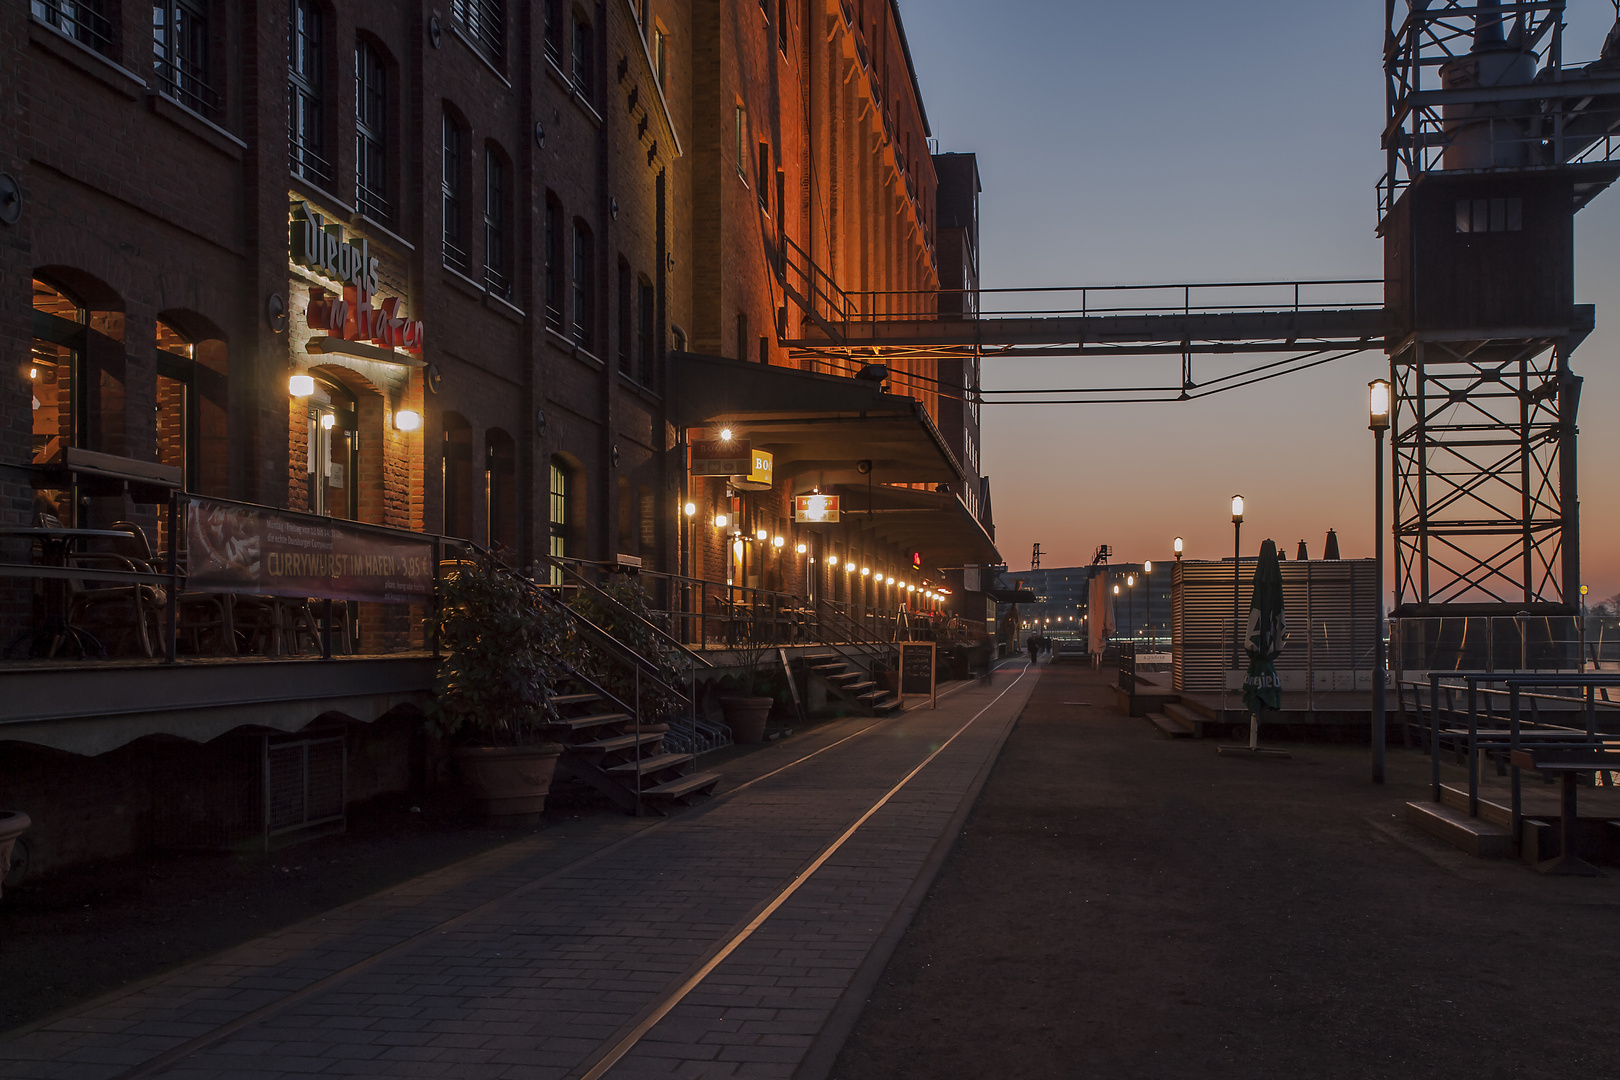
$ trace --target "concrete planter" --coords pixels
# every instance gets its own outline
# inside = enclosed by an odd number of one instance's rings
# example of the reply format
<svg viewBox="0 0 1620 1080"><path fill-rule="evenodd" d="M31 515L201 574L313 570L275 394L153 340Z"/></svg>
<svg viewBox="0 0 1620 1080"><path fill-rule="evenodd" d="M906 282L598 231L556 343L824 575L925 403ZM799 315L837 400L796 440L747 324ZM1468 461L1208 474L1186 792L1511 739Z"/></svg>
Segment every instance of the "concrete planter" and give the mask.
<svg viewBox="0 0 1620 1080"><path fill-rule="evenodd" d="M763 741L767 717L775 700L770 697L729 697L721 699L722 711L734 741L740 744L756 744Z"/></svg>
<svg viewBox="0 0 1620 1080"><path fill-rule="evenodd" d="M561 748L560 744L548 743L528 746L463 747L454 752L460 773L491 823L516 825L538 823L543 811Z"/></svg>
<svg viewBox="0 0 1620 1080"><path fill-rule="evenodd" d="M0 893L3 893L4 880L11 868L13 850L17 840L31 825L31 819L27 814L19 811L0 811Z"/></svg>

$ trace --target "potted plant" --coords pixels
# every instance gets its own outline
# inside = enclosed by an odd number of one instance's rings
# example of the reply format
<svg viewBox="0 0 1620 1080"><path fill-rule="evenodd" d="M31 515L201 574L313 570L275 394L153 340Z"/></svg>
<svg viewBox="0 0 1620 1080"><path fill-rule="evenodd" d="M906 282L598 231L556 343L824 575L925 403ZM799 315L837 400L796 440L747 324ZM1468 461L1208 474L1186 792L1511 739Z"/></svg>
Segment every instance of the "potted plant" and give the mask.
<svg viewBox="0 0 1620 1080"><path fill-rule="evenodd" d="M31 819L27 814L20 811L0 811L0 892L2 892L5 879L11 870L13 852L17 839L31 826Z"/></svg>
<svg viewBox="0 0 1620 1080"><path fill-rule="evenodd" d="M759 625L751 620L739 624L737 641L732 649L741 662L735 668L738 694L720 698L723 715L735 741L740 744L754 744L763 741L766 722L775 699L767 694L770 676L763 661L769 646Z"/></svg>
<svg viewBox="0 0 1620 1080"><path fill-rule="evenodd" d="M457 742L453 752L461 774L491 821L510 824L536 822L543 811L561 745L543 738L550 717L549 692L553 653L566 634L557 616L546 610L525 578L482 553L474 560L461 562L440 581L440 606L430 620L446 653L435 678L435 697L427 712L438 733Z"/></svg>

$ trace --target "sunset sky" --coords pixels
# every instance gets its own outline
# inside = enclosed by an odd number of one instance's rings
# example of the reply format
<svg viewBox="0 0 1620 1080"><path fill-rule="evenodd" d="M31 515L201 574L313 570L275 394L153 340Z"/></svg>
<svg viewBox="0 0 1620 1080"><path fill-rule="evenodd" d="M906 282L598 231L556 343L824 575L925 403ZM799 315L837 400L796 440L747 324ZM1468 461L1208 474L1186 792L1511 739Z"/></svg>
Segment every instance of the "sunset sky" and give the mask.
<svg viewBox="0 0 1620 1080"><path fill-rule="evenodd" d="M1380 277L1375 188L1381 173L1383 3L1378 0L1138 0L1128 3L1087 0L902 0L902 14L934 135L942 150L977 152L983 183L980 232L985 287ZM1388 370L1382 353L1372 353L1189 404L986 406L983 461L992 481L998 545L1011 568L1024 569L1038 540L1047 566L1084 564L1101 542L1113 545L1116 560L1170 559L1172 537L1185 536L1188 556L1218 558L1231 553L1230 495L1245 494L1244 554L1270 536L1292 552L1301 537L1319 557L1326 530L1336 528L1346 557L1372 555L1372 438L1366 427L1366 382ZM1596 304L1598 329L1573 356L1574 371L1585 378L1580 420L1584 577L1596 598L1620 592L1620 505L1612 478L1620 455L1620 426L1609 422L1620 406L1620 191L1609 191L1576 216L1576 301ZM985 362L985 387L1091 385L1101 381L1176 381L1178 357ZM1593 60L1616 14L1610 0L1570 0L1565 62Z"/></svg>

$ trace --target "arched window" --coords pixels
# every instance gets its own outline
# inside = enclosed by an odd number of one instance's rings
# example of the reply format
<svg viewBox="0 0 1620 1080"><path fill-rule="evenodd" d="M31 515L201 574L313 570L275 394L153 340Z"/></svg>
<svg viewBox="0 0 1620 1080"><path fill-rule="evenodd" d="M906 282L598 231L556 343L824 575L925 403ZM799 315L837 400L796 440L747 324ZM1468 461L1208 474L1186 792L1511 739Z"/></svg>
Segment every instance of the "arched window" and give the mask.
<svg viewBox="0 0 1620 1080"><path fill-rule="evenodd" d="M635 508L630 481L625 477L620 476L617 481L618 506L616 543L614 551L620 554L635 554L633 518Z"/></svg>
<svg viewBox="0 0 1620 1080"><path fill-rule="evenodd" d="M468 539L473 538L473 511L472 436L471 427L464 417L454 412L444 412L442 419L442 458L443 530L445 534Z"/></svg>
<svg viewBox="0 0 1620 1080"><path fill-rule="evenodd" d="M119 299L104 284L69 268L49 268L33 279L33 339L26 373L31 387L31 460L36 463L59 461L68 447L123 454L128 452L124 424L125 376L124 317ZM39 493L40 512L73 524L76 512L74 493L65 491ZM65 284L56 284L57 275L79 282L71 292Z"/></svg>
<svg viewBox="0 0 1620 1080"><path fill-rule="evenodd" d="M637 338L636 342L638 381L644 386L655 387L657 378L655 349L656 345L656 293L650 281L643 276L638 283L637 326Z"/></svg>
<svg viewBox="0 0 1620 1080"><path fill-rule="evenodd" d="M560 204L552 193L547 192L544 213L544 301L547 326L559 333L565 332L564 309L564 293L563 214Z"/></svg>
<svg viewBox="0 0 1620 1080"><path fill-rule="evenodd" d="M510 435L499 429L491 429L486 433L484 474L485 482L485 543L492 548L498 545L508 550L515 549L517 541L516 459L515 444Z"/></svg>

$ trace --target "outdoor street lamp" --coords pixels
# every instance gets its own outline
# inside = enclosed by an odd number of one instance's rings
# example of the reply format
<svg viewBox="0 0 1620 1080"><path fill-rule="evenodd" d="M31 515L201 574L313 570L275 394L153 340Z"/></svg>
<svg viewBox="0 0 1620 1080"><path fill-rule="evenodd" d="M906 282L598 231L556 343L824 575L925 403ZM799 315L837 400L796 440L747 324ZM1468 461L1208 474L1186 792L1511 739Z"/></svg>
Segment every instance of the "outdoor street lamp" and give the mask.
<svg viewBox="0 0 1620 1080"><path fill-rule="evenodd" d="M1152 568L1152 561L1144 561L1143 571L1145 598L1144 621L1148 639L1150 643L1150 649L1153 649L1152 622L1150 575Z"/></svg>
<svg viewBox="0 0 1620 1080"><path fill-rule="evenodd" d="M1384 622L1383 601L1384 566L1383 559L1383 480L1382 469L1384 434L1390 425L1390 383L1382 379L1369 382L1369 428L1375 435L1375 569L1378 597L1374 639L1374 664L1372 698L1372 782L1382 785L1385 781L1386 704L1385 700L1386 658L1383 631Z"/></svg>
<svg viewBox="0 0 1620 1080"><path fill-rule="evenodd" d="M1128 636L1134 640L1136 633L1136 629L1134 621L1134 574L1128 574L1126 580L1128 607L1127 630Z"/></svg>
<svg viewBox="0 0 1620 1080"><path fill-rule="evenodd" d="M1183 538L1177 535L1173 542L1173 549L1175 557L1178 562L1181 560L1183 554L1184 546Z"/></svg>
<svg viewBox="0 0 1620 1080"><path fill-rule="evenodd" d="M1239 638L1240 602L1241 585L1240 580L1240 536L1244 507L1244 498L1240 494L1233 496L1231 502L1232 520L1234 527L1234 565L1233 670L1240 668L1238 642Z"/></svg>

